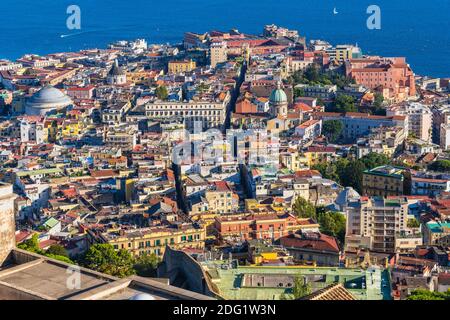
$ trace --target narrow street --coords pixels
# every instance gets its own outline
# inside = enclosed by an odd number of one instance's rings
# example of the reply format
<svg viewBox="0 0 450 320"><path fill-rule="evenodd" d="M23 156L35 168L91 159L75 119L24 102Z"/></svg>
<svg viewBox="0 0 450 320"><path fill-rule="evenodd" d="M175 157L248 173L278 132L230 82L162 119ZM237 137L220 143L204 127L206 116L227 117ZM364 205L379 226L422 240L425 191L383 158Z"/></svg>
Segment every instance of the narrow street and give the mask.
<svg viewBox="0 0 450 320"><path fill-rule="evenodd" d="M222 132L225 136L226 132L231 126L231 113L235 110L236 102L240 94L240 89L244 81L247 68L246 62L244 62L238 79L237 80L236 86L231 95L231 98L227 106L226 115L225 121L222 127ZM186 196L184 188L182 183L181 176L180 166L172 163L172 169L174 172L176 185L177 203L179 208L187 215L189 209L188 204L186 200Z"/></svg>

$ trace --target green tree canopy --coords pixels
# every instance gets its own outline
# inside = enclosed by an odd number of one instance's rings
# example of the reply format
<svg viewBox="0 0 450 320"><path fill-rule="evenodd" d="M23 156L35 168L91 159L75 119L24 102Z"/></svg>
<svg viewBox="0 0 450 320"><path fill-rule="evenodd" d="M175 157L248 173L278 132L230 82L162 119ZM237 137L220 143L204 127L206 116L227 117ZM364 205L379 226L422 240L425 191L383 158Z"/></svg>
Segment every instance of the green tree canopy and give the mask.
<svg viewBox="0 0 450 320"><path fill-rule="evenodd" d="M386 155L378 153L372 152L359 159L364 165L367 169L372 169L379 166L390 164L390 160Z"/></svg>
<svg viewBox="0 0 450 320"><path fill-rule="evenodd" d="M36 232L32 237L17 245L18 248L49 257L50 258L68 263L73 264L74 262L69 259L67 252L62 246L58 245L53 245L46 251L40 249L39 242L39 237Z"/></svg>
<svg viewBox="0 0 450 320"><path fill-rule="evenodd" d="M21 243L20 243L16 246L21 249L36 253L41 254L43 253L39 246L39 237L37 233L34 233L31 238L26 240Z"/></svg>
<svg viewBox="0 0 450 320"><path fill-rule="evenodd" d="M410 228L416 228L420 227L420 223L417 219L413 218L414 219L408 219L407 223L407 227Z"/></svg>
<svg viewBox="0 0 450 320"><path fill-rule="evenodd" d="M307 200L302 197L298 196L300 197L297 197L293 205L293 212L296 216L304 218L311 218L315 219L316 217L316 210L314 205Z"/></svg>
<svg viewBox="0 0 450 320"><path fill-rule="evenodd" d="M315 64L310 64L304 71L300 70L293 73L293 74L288 80L289 83L293 85L301 84L318 85L337 85L338 88L341 89L350 84L355 83L355 80L343 74L337 72L325 71L321 69Z"/></svg>
<svg viewBox="0 0 450 320"><path fill-rule="evenodd" d="M129 251L123 249L115 250L111 244L93 244L86 253L83 260L83 265L88 268L117 277L125 277L134 274L135 272L133 268L134 262L132 257Z"/></svg>
<svg viewBox="0 0 450 320"><path fill-rule="evenodd" d="M62 246L58 244L53 244L55 245L51 245L46 251L46 254L49 255L55 255L60 256L69 257L69 255L66 249Z"/></svg>
<svg viewBox="0 0 450 320"><path fill-rule="evenodd" d="M168 92L166 87L162 85L163 86L158 86L156 89L156 96L161 100L166 100L168 96Z"/></svg>
<svg viewBox="0 0 450 320"><path fill-rule="evenodd" d="M299 97L303 97L305 94L305 92L303 88L294 88L294 96L295 98Z"/></svg>
<svg viewBox="0 0 450 320"><path fill-rule="evenodd" d="M356 112L357 110L355 103L354 98L350 96L342 94L343 95L340 95L336 98L334 107L332 111L345 113L343 112Z"/></svg>
<svg viewBox="0 0 450 320"><path fill-rule="evenodd" d="M323 134L327 137L329 141L333 143L337 141L343 129L343 124L341 121L337 120L326 120L328 121L324 121L322 130Z"/></svg>
<svg viewBox="0 0 450 320"><path fill-rule="evenodd" d="M318 170L324 178L330 179L346 187L352 187L361 194L362 190L362 182L363 172L368 169L372 169L379 166L391 164L391 160L386 156L382 154L370 153L369 154L357 160L356 159L340 158L333 163L329 163L317 164L312 167L312 169Z"/></svg>
<svg viewBox="0 0 450 320"><path fill-rule="evenodd" d="M433 292L423 289L415 289L407 298L407 300L450 300L450 290L444 293L437 292Z"/></svg>
<svg viewBox="0 0 450 320"><path fill-rule="evenodd" d="M431 170L435 171L444 172L450 172L450 160L437 160L430 164L428 168Z"/></svg>
<svg viewBox="0 0 450 320"><path fill-rule="evenodd" d="M346 224L346 220L344 215L338 212L331 212L318 212L317 218L320 225L320 231L325 234L332 236L338 239L341 245L344 243L345 239Z"/></svg>
<svg viewBox="0 0 450 320"><path fill-rule="evenodd" d="M301 277L299 276L295 278L294 282L293 293L294 299L299 299L310 294L311 294L311 286L307 283L305 283L304 279Z"/></svg>
<svg viewBox="0 0 450 320"><path fill-rule="evenodd" d="M160 262L160 260L158 256L152 253L153 254L145 254L137 258L135 264L134 263L134 268L137 274L137 275L145 277L156 277L156 274L157 268Z"/></svg>
<svg viewBox="0 0 450 320"><path fill-rule="evenodd" d="M366 168L363 162L357 160L355 161L349 161L347 165L343 168L340 174L340 180L342 185L347 187L348 186L353 187L357 192L362 193L362 183L363 173Z"/></svg>

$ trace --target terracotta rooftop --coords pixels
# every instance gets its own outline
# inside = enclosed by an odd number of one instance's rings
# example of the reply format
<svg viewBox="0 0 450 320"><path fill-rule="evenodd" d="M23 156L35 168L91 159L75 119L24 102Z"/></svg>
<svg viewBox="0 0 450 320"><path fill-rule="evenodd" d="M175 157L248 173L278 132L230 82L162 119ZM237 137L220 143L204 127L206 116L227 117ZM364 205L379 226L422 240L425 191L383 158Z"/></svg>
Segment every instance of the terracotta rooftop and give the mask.
<svg viewBox="0 0 450 320"><path fill-rule="evenodd" d="M336 283L331 285L317 291L300 299L301 300L356 300L354 296L346 289L344 287L341 283Z"/></svg>

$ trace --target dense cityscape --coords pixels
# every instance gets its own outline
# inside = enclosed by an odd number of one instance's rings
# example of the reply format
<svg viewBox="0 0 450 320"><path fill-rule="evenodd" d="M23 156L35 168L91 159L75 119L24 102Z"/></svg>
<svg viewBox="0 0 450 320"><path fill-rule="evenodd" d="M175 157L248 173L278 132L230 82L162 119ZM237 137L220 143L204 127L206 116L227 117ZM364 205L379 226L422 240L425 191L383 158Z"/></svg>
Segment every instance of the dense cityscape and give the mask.
<svg viewBox="0 0 450 320"><path fill-rule="evenodd" d="M0 59L0 299L163 300L167 299L286 300L450 300L450 80L415 74L405 57L368 56L357 44L331 44L324 40L307 39L301 32L267 24L260 35L246 34L236 29L228 31L186 32L181 44L149 44L143 39L114 42L106 48L40 55L28 54L14 61Z"/></svg>

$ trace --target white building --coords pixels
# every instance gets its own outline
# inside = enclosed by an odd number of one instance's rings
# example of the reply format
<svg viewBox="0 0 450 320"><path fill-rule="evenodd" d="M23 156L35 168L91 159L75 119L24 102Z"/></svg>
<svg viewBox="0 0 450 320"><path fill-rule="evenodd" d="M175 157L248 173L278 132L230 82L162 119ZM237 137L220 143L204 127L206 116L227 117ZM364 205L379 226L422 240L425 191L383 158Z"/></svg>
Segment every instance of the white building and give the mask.
<svg viewBox="0 0 450 320"><path fill-rule="evenodd" d="M196 124L202 129L215 128L221 128L225 121L226 115L226 107L230 98L229 94L227 94L227 98L223 101L202 101L180 102L175 102L157 101L145 104L145 110L147 118L153 120L170 119L168 118L181 119L184 123L187 130L192 130Z"/></svg>
<svg viewBox="0 0 450 320"><path fill-rule="evenodd" d="M383 198L372 198L359 200L346 206L347 224L345 242L345 249L349 251L354 251L360 248L364 248L376 251L391 252L395 252L396 248L396 239L410 233L407 227L408 215L408 202L401 199L388 200Z"/></svg>
<svg viewBox="0 0 450 320"><path fill-rule="evenodd" d="M44 143L45 137L44 130L45 132L44 123L38 119L28 118L26 117L21 120L20 125L20 136L21 142L33 142L37 144L40 144Z"/></svg>
<svg viewBox="0 0 450 320"><path fill-rule="evenodd" d="M432 118L433 118L431 110L429 107L423 104L415 102L409 102L405 103L399 104L389 107L387 110L387 116L403 115L408 117L408 130L409 134L413 134L417 138L426 141L431 141L432 135L432 125L433 123Z"/></svg>
<svg viewBox="0 0 450 320"><path fill-rule="evenodd" d="M322 121L320 120L313 120L313 119L305 122L301 124L295 128L295 135L299 136L302 140L306 141L309 140L313 140L321 135L322 125Z"/></svg>

